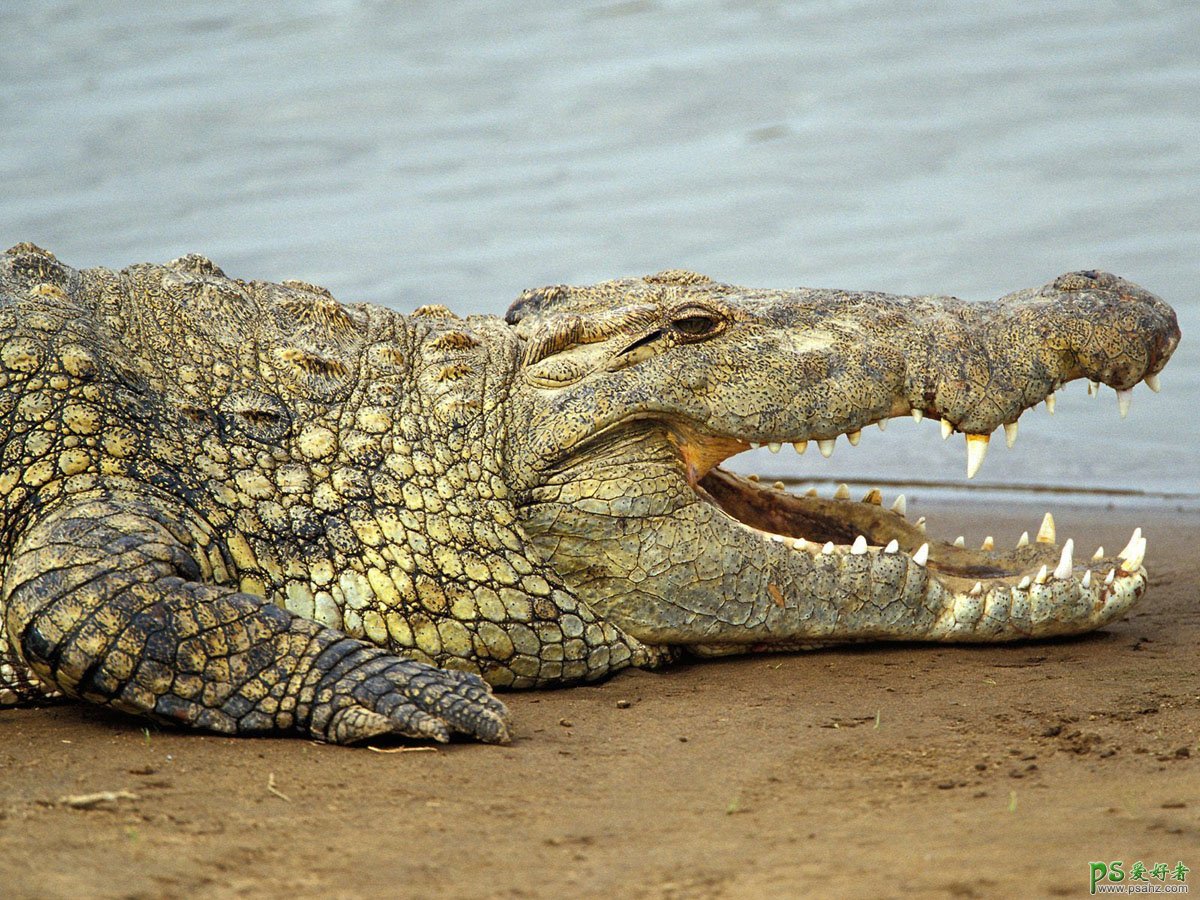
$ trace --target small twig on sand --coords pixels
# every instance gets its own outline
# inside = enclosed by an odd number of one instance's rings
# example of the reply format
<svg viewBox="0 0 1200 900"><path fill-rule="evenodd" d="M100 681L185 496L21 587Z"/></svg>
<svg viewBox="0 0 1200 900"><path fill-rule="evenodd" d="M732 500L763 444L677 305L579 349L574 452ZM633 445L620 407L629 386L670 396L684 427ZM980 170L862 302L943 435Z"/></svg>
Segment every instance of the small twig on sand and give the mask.
<svg viewBox="0 0 1200 900"><path fill-rule="evenodd" d="M58 800L59 804L78 809L91 809L103 803L114 803L120 800L139 800L138 795L124 790L117 791L104 791L87 794L62 796Z"/></svg>
<svg viewBox="0 0 1200 900"><path fill-rule="evenodd" d="M291 798L279 790L276 786L274 773L270 772L268 777L267 788L268 792L277 797L287 802L291 802Z"/></svg>

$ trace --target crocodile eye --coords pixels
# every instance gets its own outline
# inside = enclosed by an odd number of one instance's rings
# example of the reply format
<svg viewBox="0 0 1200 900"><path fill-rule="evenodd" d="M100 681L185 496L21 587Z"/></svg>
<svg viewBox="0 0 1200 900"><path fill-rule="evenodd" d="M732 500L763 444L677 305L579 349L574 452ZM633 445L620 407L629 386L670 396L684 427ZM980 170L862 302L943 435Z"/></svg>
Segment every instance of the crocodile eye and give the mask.
<svg viewBox="0 0 1200 900"><path fill-rule="evenodd" d="M723 328L724 320L713 314L703 310L689 309L672 320L672 328L682 337L686 340L698 340L713 336Z"/></svg>

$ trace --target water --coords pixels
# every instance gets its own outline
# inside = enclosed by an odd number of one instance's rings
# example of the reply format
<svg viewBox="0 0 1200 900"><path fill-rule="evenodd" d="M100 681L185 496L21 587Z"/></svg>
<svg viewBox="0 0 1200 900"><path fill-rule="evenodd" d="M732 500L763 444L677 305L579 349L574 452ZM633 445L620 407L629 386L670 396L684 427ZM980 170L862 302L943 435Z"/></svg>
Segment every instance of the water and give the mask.
<svg viewBox="0 0 1200 900"><path fill-rule="evenodd" d="M74 265L111 265L204 251L234 276L315 280L346 300L372 300L402 309L442 301L461 311L501 313L521 289L545 283L590 281L680 266L752 286L825 286L991 298L1077 268L1108 268L1147 287L1175 304L1185 336L1156 397L1140 386L1127 421L1119 420L1112 391L1093 401L1078 384L1060 395L1057 416L1027 412L1015 451L996 441L978 481L1167 493L1200 495L1200 271L1200 5L1191 2L921 3L828 2L390 3L336 0L299 6L206 1L163 4L36 2L0 6L0 243L34 240ZM833 458L762 455L745 463L765 473L837 480L963 479L965 452L960 435L943 445L936 424L905 421L838 449Z"/></svg>

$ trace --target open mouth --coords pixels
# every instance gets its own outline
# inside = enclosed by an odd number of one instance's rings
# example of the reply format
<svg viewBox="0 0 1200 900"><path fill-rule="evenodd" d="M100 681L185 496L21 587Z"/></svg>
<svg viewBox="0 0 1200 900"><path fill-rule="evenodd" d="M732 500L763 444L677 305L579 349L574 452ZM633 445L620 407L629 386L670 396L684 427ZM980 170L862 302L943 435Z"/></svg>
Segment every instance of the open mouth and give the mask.
<svg viewBox="0 0 1200 900"><path fill-rule="evenodd" d="M989 535L978 548L967 547L963 536L950 543L929 539L924 518L909 519L903 493L886 506L881 491L873 488L857 500L843 483L831 496L821 497L814 488L802 495L788 492L781 482L766 486L757 475L742 476L720 468L718 463L735 454L761 445L729 438L705 437L672 429L691 486L702 500L717 507L733 524L754 534L757 539L829 565L846 565L852 557L862 558L859 567L886 572L894 588L918 580L938 583L947 596L947 631L970 625L980 640L986 639L988 617L1019 633L1042 636L1054 632L1052 619L1068 607L1073 618L1109 619L1111 610L1127 608L1144 593L1146 540L1138 527L1119 554L1107 555L1103 546L1077 560L1072 538L1059 545L1053 516L1047 512L1035 535L1023 534L1014 547L1000 548ZM969 468L978 469L978 456L968 435ZM799 441L795 449L802 453L806 442ZM780 444L769 445L777 453Z"/></svg>

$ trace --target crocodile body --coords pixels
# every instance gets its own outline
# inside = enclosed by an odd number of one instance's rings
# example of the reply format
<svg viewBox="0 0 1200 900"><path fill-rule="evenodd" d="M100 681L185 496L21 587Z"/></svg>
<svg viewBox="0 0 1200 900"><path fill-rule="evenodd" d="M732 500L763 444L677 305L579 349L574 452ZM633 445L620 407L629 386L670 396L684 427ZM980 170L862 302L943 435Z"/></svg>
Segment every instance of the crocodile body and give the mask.
<svg viewBox="0 0 1200 900"><path fill-rule="evenodd" d="M1048 522L1037 539L1010 551L928 543L919 524L867 497L798 497L725 472L717 464L755 444L832 442L894 415L934 416L966 435L973 470L990 434L1077 377L1127 391L1144 378L1153 385L1180 337L1172 310L1146 291L1106 273L1075 273L990 304L833 291L749 291L685 272L523 293L505 317L459 317L439 306L404 315L372 305L340 303L310 283L237 281L200 256L126 268L75 270L28 243L0 257L0 705L63 694L158 719L234 734L289 732L346 744L385 733L445 740L456 730L490 742L508 739L506 711L490 690L592 680L629 665L652 666L687 652L713 654L853 639L1001 640L1088 631L1120 615L1145 592L1144 543L1137 534L1122 554L1077 565Z"/></svg>

